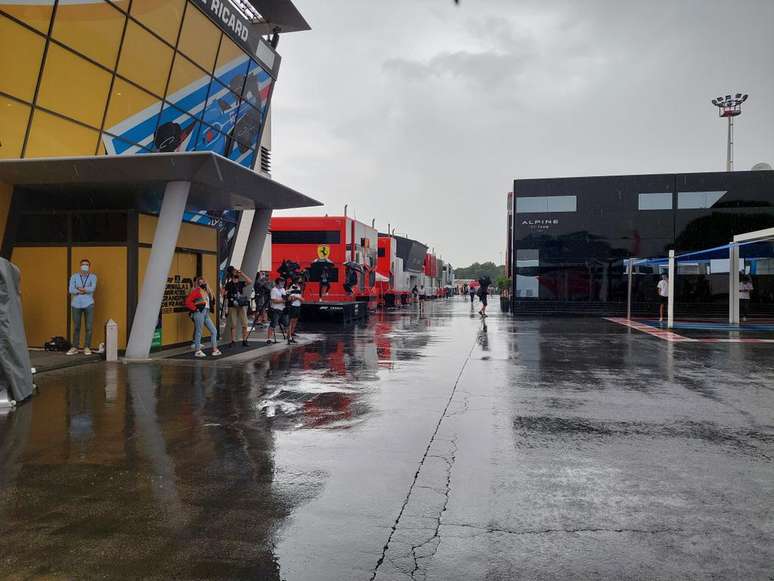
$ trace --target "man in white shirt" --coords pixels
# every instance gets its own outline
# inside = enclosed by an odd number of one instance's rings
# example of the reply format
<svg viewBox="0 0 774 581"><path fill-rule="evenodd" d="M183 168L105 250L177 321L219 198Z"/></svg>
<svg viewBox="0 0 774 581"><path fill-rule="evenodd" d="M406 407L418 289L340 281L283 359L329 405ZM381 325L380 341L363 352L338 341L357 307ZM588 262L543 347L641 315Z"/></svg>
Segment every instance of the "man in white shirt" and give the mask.
<svg viewBox="0 0 774 581"><path fill-rule="evenodd" d="M668 278L668 274L663 274L662 277L657 286L659 301L659 322L663 322L664 310L665 307L668 303L669 285Z"/></svg>
<svg viewBox="0 0 774 581"><path fill-rule="evenodd" d="M270 306L269 310L270 316L270 322L267 334L267 343L276 343L275 332L276 325L281 323L280 319L284 316L286 291L283 287L283 279L278 277L275 281L275 286L271 289L270 296Z"/></svg>

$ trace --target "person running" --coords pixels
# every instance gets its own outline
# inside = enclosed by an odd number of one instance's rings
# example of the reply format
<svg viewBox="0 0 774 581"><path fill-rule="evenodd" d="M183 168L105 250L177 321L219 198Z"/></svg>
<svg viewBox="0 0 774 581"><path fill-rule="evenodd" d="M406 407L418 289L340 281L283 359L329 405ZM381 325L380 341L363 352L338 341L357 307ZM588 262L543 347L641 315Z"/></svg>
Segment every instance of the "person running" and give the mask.
<svg viewBox="0 0 774 581"><path fill-rule="evenodd" d="M222 294L228 310L228 318L230 329L231 346L235 344L237 328L241 325L242 331L242 346L248 346L248 325L247 310L250 299L244 296L244 290L254 282L251 279L238 269L234 268L229 279L225 284L222 290Z"/></svg>
<svg viewBox="0 0 774 581"><path fill-rule="evenodd" d="M288 300L289 304L288 311L289 322L288 333L288 343L296 343L295 338L295 332L300 315L303 296L301 288L298 284L294 282L288 291Z"/></svg>
<svg viewBox="0 0 774 581"><path fill-rule="evenodd" d="M211 337L212 356L216 357L221 355L221 351L218 350L217 337L217 330L209 315L214 301L214 296L205 278L203 277L197 277L197 286L191 290L185 301L185 305L191 314L194 325L194 356L197 358L205 358L206 354L202 350L201 345L202 333L204 326L210 331Z"/></svg>
<svg viewBox="0 0 774 581"><path fill-rule="evenodd" d="M749 315L749 308L751 297L751 293L754 289L751 278L747 275L742 275L739 287L739 300L741 320L746 322Z"/></svg>
<svg viewBox="0 0 774 581"><path fill-rule="evenodd" d="M71 315L73 322L73 339L71 348L67 351L66 355L74 355L79 353L81 321L85 321L85 332L83 354L88 356L92 354L91 347L95 302L93 296L97 286L97 276L90 271L91 265L89 260L85 258L80 261L79 272L73 273L69 281L69 293L71 297Z"/></svg>
<svg viewBox="0 0 774 581"><path fill-rule="evenodd" d="M663 322L664 313L664 309L667 304L668 306L669 285L668 278L668 274L663 274L661 279L657 285L657 290L659 301L659 322Z"/></svg>
<svg viewBox="0 0 774 581"><path fill-rule="evenodd" d="M483 276L479 278L479 288L478 292L479 296L482 306L478 313L483 317L487 317L486 311L488 304L488 290L491 283L491 279L487 276Z"/></svg>
<svg viewBox="0 0 774 581"><path fill-rule="evenodd" d="M286 292L283 286L283 278L275 278L275 286L271 289L270 296L270 321L267 333L267 343L276 343L275 332L276 325L281 324L281 319L284 315L285 307L285 300Z"/></svg>

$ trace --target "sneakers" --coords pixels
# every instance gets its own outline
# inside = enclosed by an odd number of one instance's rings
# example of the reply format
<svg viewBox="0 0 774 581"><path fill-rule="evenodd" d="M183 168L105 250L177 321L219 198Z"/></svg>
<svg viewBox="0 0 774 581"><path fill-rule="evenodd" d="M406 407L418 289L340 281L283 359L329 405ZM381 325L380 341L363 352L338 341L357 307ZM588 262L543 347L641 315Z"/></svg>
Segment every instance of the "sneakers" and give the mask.
<svg viewBox="0 0 774 581"><path fill-rule="evenodd" d="M242 346L244 347L248 347L249 345L248 341L247 340L243 340L242 342Z"/></svg>
<svg viewBox="0 0 774 581"><path fill-rule="evenodd" d="M77 347L73 347L67 351L65 355L70 356L75 355L79 353L79 349Z"/></svg>
<svg viewBox="0 0 774 581"><path fill-rule="evenodd" d="M199 350L194 353L194 357L199 358L206 358L206 354L201 350Z"/></svg>
<svg viewBox="0 0 774 581"><path fill-rule="evenodd" d="M212 353L211 355L214 357L221 356L222 354L222 353L219 349L215 349Z"/></svg>
<svg viewBox="0 0 774 581"><path fill-rule="evenodd" d="M92 355L92 351L89 347L85 347L83 351L84 356L88 356Z"/></svg>

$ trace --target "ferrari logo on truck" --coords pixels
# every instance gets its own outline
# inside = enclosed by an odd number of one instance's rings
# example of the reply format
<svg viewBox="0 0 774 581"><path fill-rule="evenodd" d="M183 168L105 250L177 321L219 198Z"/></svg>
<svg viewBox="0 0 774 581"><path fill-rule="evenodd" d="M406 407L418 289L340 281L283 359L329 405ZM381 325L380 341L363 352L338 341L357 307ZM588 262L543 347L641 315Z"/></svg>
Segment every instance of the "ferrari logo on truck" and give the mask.
<svg viewBox="0 0 774 581"><path fill-rule="evenodd" d="M330 246L328 245L319 245L317 248L317 254L319 259L325 259L329 258L330 254Z"/></svg>

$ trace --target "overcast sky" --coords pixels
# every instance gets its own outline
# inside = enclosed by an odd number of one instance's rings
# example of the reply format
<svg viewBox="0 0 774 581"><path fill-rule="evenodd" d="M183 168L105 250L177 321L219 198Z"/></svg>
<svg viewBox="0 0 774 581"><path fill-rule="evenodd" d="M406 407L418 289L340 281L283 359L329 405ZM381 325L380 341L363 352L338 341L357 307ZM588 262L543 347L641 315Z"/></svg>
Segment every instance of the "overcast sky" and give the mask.
<svg viewBox="0 0 774 581"><path fill-rule="evenodd" d="M726 128L709 99L737 91L751 94L736 125L736 169L748 169L758 161L774 162L774 0L462 0L458 8L450 0L295 0L313 31L283 35L279 48L284 60L273 102L273 177L326 203L322 212L340 215L346 202L356 218L385 230L388 223L429 245L457 267L476 261L500 260L505 246L505 199L514 178L724 170Z"/></svg>

